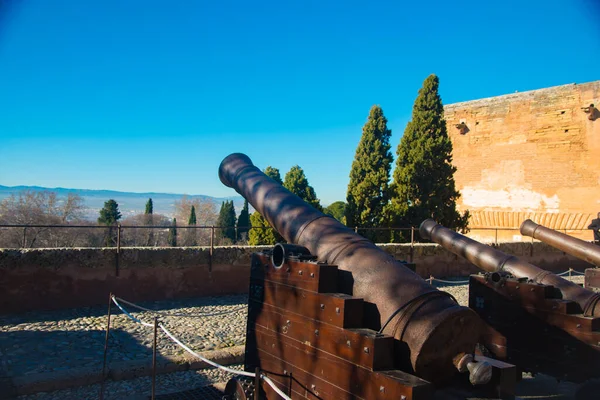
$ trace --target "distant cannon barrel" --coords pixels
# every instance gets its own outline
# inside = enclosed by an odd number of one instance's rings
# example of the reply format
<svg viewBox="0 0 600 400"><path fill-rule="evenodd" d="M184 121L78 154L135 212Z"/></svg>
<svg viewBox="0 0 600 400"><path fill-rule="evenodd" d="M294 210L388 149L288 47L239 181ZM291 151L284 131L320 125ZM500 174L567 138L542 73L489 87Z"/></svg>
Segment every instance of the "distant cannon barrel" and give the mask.
<svg viewBox="0 0 600 400"><path fill-rule="evenodd" d="M521 225L520 230L522 235L528 236L541 241L565 252L573 256L597 266L600 266L600 246L570 236L548 228L538 224L527 218Z"/></svg>
<svg viewBox="0 0 600 400"><path fill-rule="evenodd" d="M225 158L219 167L219 176L221 181L241 194L288 242L305 247L320 261L339 266L339 290L365 300L365 322L369 328L379 330L407 344L398 347L397 358L401 360L419 376L433 382L442 382L455 373L465 355L472 354L478 340L482 323L478 316L469 308L460 306L448 295L434 288L401 263L349 228L311 206L260 171L245 154L234 153Z"/></svg>
<svg viewBox="0 0 600 400"><path fill-rule="evenodd" d="M487 272L505 271L518 278L527 278L540 284L551 285L560 290L563 299L574 301L580 305L583 313L587 316L600 317L600 295L538 267L489 246L485 245L440 225L431 219L427 219L421 224L419 232L422 238L427 239L439 244L447 250L466 259L481 269Z"/></svg>

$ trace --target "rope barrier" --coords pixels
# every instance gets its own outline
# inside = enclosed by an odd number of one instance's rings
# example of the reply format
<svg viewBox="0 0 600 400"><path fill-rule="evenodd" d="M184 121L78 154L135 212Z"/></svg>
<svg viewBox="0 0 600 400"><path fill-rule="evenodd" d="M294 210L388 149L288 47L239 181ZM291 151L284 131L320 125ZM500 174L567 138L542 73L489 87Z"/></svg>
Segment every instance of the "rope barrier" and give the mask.
<svg viewBox="0 0 600 400"><path fill-rule="evenodd" d="M224 311L213 313L198 313L194 314L176 313L172 313L161 311L149 309L127 301L121 298L116 297L120 302L127 304L132 307L145 311L153 313L160 315L168 316L185 317L207 317L224 315L247 309L246 306L240 307L232 310Z"/></svg>
<svg viewBox="0 0 600 400"><path fill-rule="evenodd" d="M204 357L198 353L192 350L178 339L160 322L158 326L168 337L178 345L189 353L212 366L234 375L240 375L254 378L257 374L250 372L235 370L219 364ZM117 300L117 297L113 295L112 300L122 312L132 320L145 326L154 328L154 324L147 323L138 318L135 317L122 307ZM273 381L262 372L259 377L264 380L275 392L285 400L293 400L279 389ZM119 300L136 308L145 309L135 304L119 298ZM152 312L153 310L146 310Z"/></svg>
<svg viewBox="0 0 600 400"><path fill-rule="evenodd" d="M112 296L112 300L122 312L136 323L140 323L145 326L149 327L153 327L155 325L148 323L147 323L133 316L120 305L117 300L115 296Z"/></svg>

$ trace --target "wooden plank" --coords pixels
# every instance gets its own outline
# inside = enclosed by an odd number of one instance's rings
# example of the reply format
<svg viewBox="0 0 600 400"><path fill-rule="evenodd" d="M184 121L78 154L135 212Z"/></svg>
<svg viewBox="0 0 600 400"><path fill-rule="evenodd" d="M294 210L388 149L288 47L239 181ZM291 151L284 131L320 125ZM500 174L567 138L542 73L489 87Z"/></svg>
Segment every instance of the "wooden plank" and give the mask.
<svg viewBox="0 0 600 400"><path fill-rule="evenodd" d="M363 323L363 300L345 294L337 293L321 294L273 282L251 279L249 294L249 299L260 307L260 304L265 304L305 316L312 319L343 328L361 328Z"/></svg>
<svg viewBox="0 0 600 400"><path fill-rule="evenodd" d="M369 329L344 329L323 323L309 318L267 305L265 305L256 316L249 317L254 323L278 334L287 336L302 343L337 356L371 370L378 370L393 369L393 360L394 338Z"/></svg>
<svg viewBox="0 0 600 400"><path fill-rule="evenodd" d="M338 270L336 266L309 261L291 261L287 260L281 268L274 267L269 256L262 253L253 254L252 261L251 278L276 282L319 293L334 293L338 291Z"/></svg>
<svg viewBox="0 0 600 400"><path fill-rule="evenodd" d="M415 376L399 371L372 371L330 354L287 337L275 334L257 325L255 331L259 359L262 367L264 361L274 357L279 360L279 373L283 373L282 368L287 370L292 364L296 375L302 371L304 372L304 378L297 378L314 393L325 393L324 381L360 398L371 399L398 399L405 395L407 399L420 399L429 398L432 392L432 384ZM310 376L321 381L318 385ZM323 398L340 398L338 397L327 397ZM314 389L311 385L315 385Z"/></svg>

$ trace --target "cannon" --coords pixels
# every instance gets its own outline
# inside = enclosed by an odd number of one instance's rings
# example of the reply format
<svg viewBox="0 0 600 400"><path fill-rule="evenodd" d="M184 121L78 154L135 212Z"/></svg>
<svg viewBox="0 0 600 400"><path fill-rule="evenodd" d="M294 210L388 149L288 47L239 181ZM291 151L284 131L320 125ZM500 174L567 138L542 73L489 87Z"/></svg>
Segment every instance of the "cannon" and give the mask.
<svg viewBox="0 0 600 400"><path fill-rule="evenodd" d="M484 333L480 341L494 357L514 364L524 371L545 373L562 380L581 382L600 377L600 307L598 303L600 295L538 267L446 228L429 219L422 223L419 230L421 237L439 244L451 252L466 259L484 271L485 275L471 275L469 282L469 305L491 328Z"/></svg>
<svg viewBox="0 0 600 400"><path fill-rule="evenodd" d="M587 262L596 266L600 266L600 246L570 236L538 224L528 219L521 224L520 229L521 234L541 241L563 251L564 252Z"/></svg>
<svg viewBox="0 0 600 400"><path fill-rule="evenodd" d="M541 241L564 252L600 268L600 246L562 233L548 228L538 224L529 219L521 223L520 231L522 235L528 236ZM600 290L600 270L596 268L589 268L585 270L585 281L584 286L589 289Z"/></svg>
<svg viewBox="0 0 600 400"><path fill-rule="evenodd" d="M445 385L461 376L467 377L474 386L493 382L496 372L512 371L512 366L473 355L484 324L473 310L459 305L451 296L434 288L407 267L349 228L311 206L260 171L245 154L235 153L223 159L219 169L221 183L238 191L290 244L276 246L274 250L253 255L250 281L245 370L267 367L279 374L273 377L283 390L297 398L429 399L435 385ZM239 384L236 393L245 392Z"/></svg>

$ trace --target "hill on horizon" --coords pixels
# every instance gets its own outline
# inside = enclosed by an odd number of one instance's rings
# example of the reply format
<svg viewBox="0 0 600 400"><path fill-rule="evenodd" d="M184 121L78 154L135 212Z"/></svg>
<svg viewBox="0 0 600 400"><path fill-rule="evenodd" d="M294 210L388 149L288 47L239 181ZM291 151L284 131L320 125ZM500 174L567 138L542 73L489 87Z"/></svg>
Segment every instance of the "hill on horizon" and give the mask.
<svg viewBox="0 0 600 400"><path fill-rule="evenodd" d="M140 193L109 190L78 189L70 188L49 188L37 186L6 186L0 185L0 201L8 197L13 194L18 195L18 193L27 190L38 192L48 191L56 193L58 197L63 197L71 193L77 194L83 198L86 207L85 218L94 220L98 217L100 209L104 206L104 202L110 199L114 200L119 204L119 208L124 218L133 215L139 214L145 212L145 205L149 197L152 198L154 213L163 215L172 218L174 213L174 203L179 200L184 196L190 199L195 199L208 200L215 203L218 211L222 202L226 200L233 200L235 209L238 214L243 206L244 200L242 196L214 197L207 195L195 195L168 193L152 192Z"/></svg>

